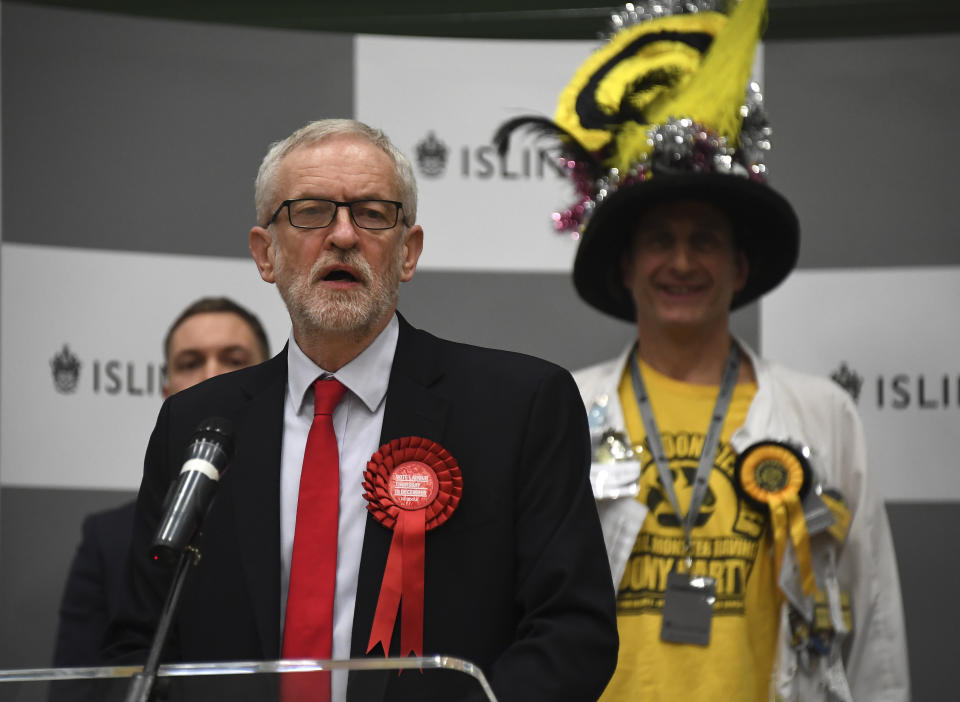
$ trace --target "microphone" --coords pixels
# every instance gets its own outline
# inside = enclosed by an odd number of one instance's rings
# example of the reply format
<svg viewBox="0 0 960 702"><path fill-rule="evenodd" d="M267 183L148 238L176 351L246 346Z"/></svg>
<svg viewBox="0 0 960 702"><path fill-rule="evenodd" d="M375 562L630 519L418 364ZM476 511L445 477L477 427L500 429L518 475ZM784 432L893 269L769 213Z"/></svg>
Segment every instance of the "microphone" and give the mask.
<svg viewBox="0 0 960 702"><path fill-rule="evenodd" d="M200 422L187 447L185 460L178 478L170 487L164 502L164 515L151 546L151 557L167 564L173 563L193 540L212 502L220 478L226 470L233 453L233 428L228 420L218 417L212 417Z"/></svg>

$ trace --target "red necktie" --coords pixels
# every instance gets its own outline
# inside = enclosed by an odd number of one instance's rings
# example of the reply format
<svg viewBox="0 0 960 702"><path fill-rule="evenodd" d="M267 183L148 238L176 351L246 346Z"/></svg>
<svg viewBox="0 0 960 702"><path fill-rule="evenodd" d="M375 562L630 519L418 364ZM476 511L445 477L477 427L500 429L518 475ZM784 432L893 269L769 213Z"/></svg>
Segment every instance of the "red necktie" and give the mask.
<svg viewBox="0 0 960 702"><path fill-rule="evenodd" d="M297 658L326 659L331 657L333 610L336 580L339 491L339 465L337 441L332 422L332 414L346 389L339 381L329 376L314 382L314 417L307 439L300 481L288 596L285 616L282 657L286 659ZM329 699L329 687L325 686L325 695L316 699Z"/></svg>

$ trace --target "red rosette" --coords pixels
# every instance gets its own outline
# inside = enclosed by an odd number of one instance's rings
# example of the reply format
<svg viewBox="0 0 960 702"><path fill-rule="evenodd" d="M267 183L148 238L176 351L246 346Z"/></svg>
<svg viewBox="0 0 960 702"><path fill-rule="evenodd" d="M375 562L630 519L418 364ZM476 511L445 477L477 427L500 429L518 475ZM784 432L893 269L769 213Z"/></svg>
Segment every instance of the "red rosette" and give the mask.
<svg viewBox="0 0 960 702"><path fill-rule="evenodd" d="M380 523L394 531L377 605L367 652L381 642L385 656L389 655L390 641L398 610L402 603L401 626L401 655L422 656L423 599L424 593L423 577L425 554L425 532L443 524L455 510L462 496L462 475L458 464L448 451L436 442L425 438L412 436L395 439L380 447L370 460L364 473L364 497L368 502L367 508Z"/></svg>

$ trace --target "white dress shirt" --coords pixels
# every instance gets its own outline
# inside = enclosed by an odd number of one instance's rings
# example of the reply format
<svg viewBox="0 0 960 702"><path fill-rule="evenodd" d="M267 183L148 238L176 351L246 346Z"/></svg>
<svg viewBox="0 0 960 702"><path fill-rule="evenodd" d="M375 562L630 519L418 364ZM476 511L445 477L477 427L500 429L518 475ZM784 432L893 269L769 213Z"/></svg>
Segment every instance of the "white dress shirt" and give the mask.
<svg viewBox="0 0 960 702"><path fill-rule="evenodd" d="M313 420L313 398L312 383L322 374L332 375L346 387L347 391L333 412L333 423L338 445L340 478L336 583L333 630L332 658L349 659L358 576L367 512L362 486L363 474L368 461L379 447L387 388L399 332L399 321L394 315L386 327L364 351L335 373L330 374L310 360L299 347L291 334L288 346L288 384L285 399L281 463L281 612L281 641L294 540L300 476L307 437ZM346 676L334 674L332 680L332 700L345 700Z"/></svg>

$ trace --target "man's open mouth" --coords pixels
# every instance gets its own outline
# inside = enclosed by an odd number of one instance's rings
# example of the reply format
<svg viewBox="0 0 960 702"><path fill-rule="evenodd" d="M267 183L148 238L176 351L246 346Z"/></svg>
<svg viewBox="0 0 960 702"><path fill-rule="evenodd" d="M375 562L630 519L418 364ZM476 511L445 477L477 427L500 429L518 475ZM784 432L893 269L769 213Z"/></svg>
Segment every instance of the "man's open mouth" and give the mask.
<svg viewBox="0 0 960 702"><path fill-rule="evenodd" d="M322 278L323 281L330 282L360 282L359 277L351 271L346 269L336 268L326 273Z"/></svg>

